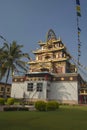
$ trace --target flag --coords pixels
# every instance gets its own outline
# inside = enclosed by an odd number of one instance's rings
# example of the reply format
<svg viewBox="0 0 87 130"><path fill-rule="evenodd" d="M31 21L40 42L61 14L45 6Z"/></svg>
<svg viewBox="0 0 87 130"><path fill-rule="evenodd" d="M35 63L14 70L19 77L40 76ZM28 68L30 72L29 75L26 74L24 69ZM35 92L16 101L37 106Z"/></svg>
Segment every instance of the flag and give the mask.
<svg viewBox="0 0 87 130"><path fill-rule="evenodd" d="M78 46L78 49L80 49L80 46Z"/></svg>
<svg viewBox="0 0 87 130"><path fill-rule="evenodd" d="M76 0L76 4L79 5L80 5L80 1L78 0Z"/></svg>
<svg viewBox="0 0 87 130"><path fill-rule="evenodd" d="M76 6L77 16L81 16L81 11L80 6Z"/></svg>
<svg viewBox="0 0 87 130"><path fill-rule="evenodd" d="M80 35L81 30L78 26L78 35Z"/></svg>
<svg viewBox="0 0 87 130"><path fill-rule="evenodd" d="M77 16L81 17L81 13L79 12L77 12Z"/></svg>
<svg viewBox="0 0 87 130"><path fill-rule="evenodd" d="M80 35L80 32L78 30L78 35Z"/></svg>
<svg viewBox="0 0 87 130"><path fill-rule="evenodd" d="M76 6L77 16L81 17L81 13L80 2L79 0L76 0Z"/></svg>
<svg viewBox="0 0 87 130"><path fill-rule="evenodd" d="M79 46L81 46L80 42L78 45Z"/></svg>
<svg viewBox="0 0 87 130"><path fill-rule="evenodd" d="M80 6L76 6L77 13L78 12L80 12L81 11Z"/></svg>
<svg viewBox="0 0 87 130"><path fill-rule="evenodd" d="M78 26L78 31L82 31L81 30Z"/></svg>

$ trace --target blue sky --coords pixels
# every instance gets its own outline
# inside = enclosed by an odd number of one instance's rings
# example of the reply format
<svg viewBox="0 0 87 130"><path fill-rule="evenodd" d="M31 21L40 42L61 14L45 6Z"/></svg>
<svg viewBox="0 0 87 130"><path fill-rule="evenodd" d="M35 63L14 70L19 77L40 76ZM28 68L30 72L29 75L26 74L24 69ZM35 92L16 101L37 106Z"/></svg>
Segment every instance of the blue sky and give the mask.
<svg viewBox="0 0 87 130"><path fill-rule="evenodd" d="M78 44L77 39L77 31L76 12L76 0L0 0L0 35L4 36L9 42L9 43L13 41L14 40L16 40L18 44L20 44L24 45L23 51L29 53L31 57L33 56L31 52L33 50L34 50L39 47L38 45L38 41L40 40L45 41L46 39L46 33L47 33L49 29L53 29L57 37L59 37L60 36L62 40L67 47L70 53L76 58L77 58L77 53L78 49L77 48ZM87 66L87 61L86 59L87 55L86 50L87 52L87 42L86 44L87 38L87 0L80 0L81 9L81 13L82 17L80 18L79 19L79 26L81 29L81 38L80 38L82 43L81 50L81 56L80 60L83 65ZM0 42L2 43L3 42L0 38Z"/></svg>

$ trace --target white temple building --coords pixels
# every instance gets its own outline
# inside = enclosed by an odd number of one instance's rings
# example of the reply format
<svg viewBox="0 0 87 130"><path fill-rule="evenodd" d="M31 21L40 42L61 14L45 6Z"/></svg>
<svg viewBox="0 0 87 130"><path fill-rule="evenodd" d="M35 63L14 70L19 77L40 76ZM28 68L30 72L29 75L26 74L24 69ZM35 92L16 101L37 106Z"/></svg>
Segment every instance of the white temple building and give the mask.
<svg viewBox="0 0 87 130"><path fill-rule="evenodd" d="M14 76L13 78L11 94L11 97L14 97L18 99L24 98L28 101L33 101L42 100L47 101L51 100L55 100L62 103L76 104L81 103L84 99L84 94L86 98L87 101L87 93L83 94L83 89L82 87L84 83L84 81L80 75L80 74L77 73L77 67L73 64L71 62L71 58L72 58L64 44L63 44L61 38L57 39L55 34L53 30L51 29L50 29L47 34L47 37L46 42L39 41L41 42L37 43L39 44L40 48L32 52L35 56L35 59L29 61L29 72L23 76Z"/></svg>

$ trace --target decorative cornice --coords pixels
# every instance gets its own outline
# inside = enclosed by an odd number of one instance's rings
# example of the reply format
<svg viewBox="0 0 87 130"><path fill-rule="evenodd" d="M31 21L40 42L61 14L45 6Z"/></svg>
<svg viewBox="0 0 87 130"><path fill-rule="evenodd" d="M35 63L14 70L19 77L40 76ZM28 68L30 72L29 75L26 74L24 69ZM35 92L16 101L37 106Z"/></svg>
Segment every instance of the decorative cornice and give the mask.
<svg viewBox="0 0 87 130"><path fill-rule="evenodd" d="M15 77L13 78L13 82L19 82L32 81L42 81L40 80L44 81L42 80L46 81L51 81L52 82L59 81L57 82L62 81L60 82L69 81L78 81L78 79L79 79L77 74L70 74L72 73L68 74L61 74L57 75L49 73L46 73L38 72L36 73L32 73L26 74L23 78L23 75L21 78L21 75L19 79L19 77Z"/></svg>
<svg viewBox="0 0 87 130"><path fill-rule="evenodd" d="M48 52L53 52L62 50L66 47L63 46L61 47L56 48L46 49L41 50L43 49L39 49L35 51L32 52L35 54L46 53L46 52L50 53Z"/></svg>

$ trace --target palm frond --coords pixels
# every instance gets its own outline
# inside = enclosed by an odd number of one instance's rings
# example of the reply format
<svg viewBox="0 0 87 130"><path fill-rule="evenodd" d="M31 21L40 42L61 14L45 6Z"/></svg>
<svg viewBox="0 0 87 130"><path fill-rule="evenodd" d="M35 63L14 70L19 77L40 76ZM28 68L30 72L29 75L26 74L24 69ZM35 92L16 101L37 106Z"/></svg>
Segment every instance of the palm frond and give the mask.
<svg viewBox="0 0 87 130"><path fill-rule="evenodd" d="M24 62L24 58L28 58L26 59L30 60L29 54L27 53L23 53L21 49L23 46L24 45L18 45L16 41L14 41L10 44L9 44L6 42L3 44L2 51L0 51L0 76L1 78L5 76L5 75L8 71L8 70L12 72L12 73L16 70L23 70L24 72L28 71L28 65L27 67L25 60ZM2 67L3 64L4 67Z"/></svg>
<svg viewBox="0 0 87 130"><path fill-rule="evenodd" d="M27 71L26 62L18 60L17 59L16 64L19 68L25 70L23 71Z"/></svg>
<svg viewBox="0 0 87 130"><path fill-rule="evenodd" d="M1 68L0 66L0 82L4 76L5 78L6 71L7 73L7 68Z"/></svg>

